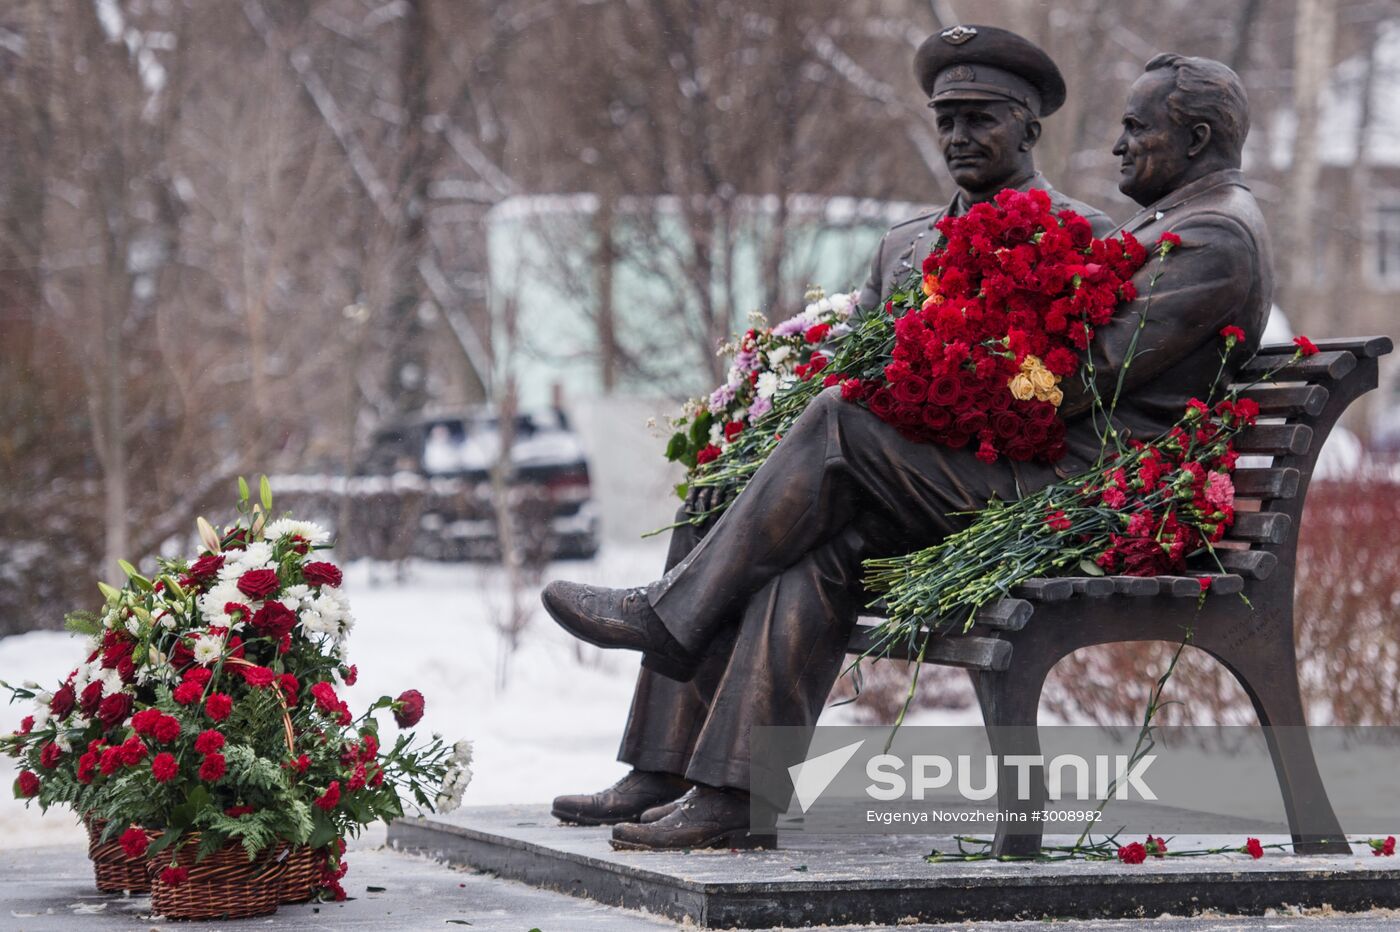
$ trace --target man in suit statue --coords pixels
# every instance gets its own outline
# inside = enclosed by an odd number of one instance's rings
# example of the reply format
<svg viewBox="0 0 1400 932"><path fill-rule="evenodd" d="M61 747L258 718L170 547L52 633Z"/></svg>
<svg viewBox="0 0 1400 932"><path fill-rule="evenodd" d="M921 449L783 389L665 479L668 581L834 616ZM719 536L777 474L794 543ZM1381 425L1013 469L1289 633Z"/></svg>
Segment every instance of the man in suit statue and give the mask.
<svg viewBox="0 0 1400 932"><path fill-rule="evenodd" d="M556 581L546 588L543 602L559 624L590 644L641 651L645 668L684 682L722 655L724 665L682 773L693 789L653 822L616 824L614 845L642 849L770 844L772 838L749 832L749 729L757 724L813 726L844 659L844 649L861 604L860 560L932 546L968 521L961 513L1050 484L1061 474L1089 468L1097 455L1100 440L1088 414L1091 397L1086 388L1068 383L1062 413L1067 422L1070 453L1056 467L1016 462L981 463L970 450L912 443L866 410L829 389L817 397L709 533L659 580L639 589L613 590ZM1130 437L1153 438L1171 427L1191 397L1207 393L1217 366L1218 331L1229 324L1245 329L1248 352L1256 346L1271 297L1272 276L1263 218L1238 169L1249 117L1244 89L1235 73L1218 62L1164 54L1153 59L1132 88L1115 152L1121 159L1120 189L1145 208L1125 226L1150 245L1165 231L1181 237L1155 287L1148 286L1158 267L1151 261L1136 277L1138 297L1098 331L1090 351L1107 389L1116 380L1146 301L1152 304L1115 416L1115 428Z"/></svg>
<svg viewBox="0 0 1400 932"><path fill-rule="evenodd" d="M1041 135L1041 119L1060 109L1067 92L1058 68L1043 50L1012 32L987 26L956 26L928 38L915 55L915 74L932 110L941 152L958 190L949 203L893 226L880 241L859 299L863 312L873 310L920 265L939 239L935 224L946 215L960 216L973 204L986 201L1005 188L1047 190L1055 210L1072 209L1089 220L1097 236L1105 236L1114 224L1103 212L1055 191L1035 166L1034 149ZM645 669L641 670L618 758L635 768L612 787L594 794L561 796L554 801L553 815L568 822L589 825L636 821L648 808L675 800L691 787L684 776L729 661L729 643L716 643L693 678L682 682ZM668 571L689 554L707 528L686 523L673 531L665 567ZM682 521L711 509L713 489L697 488L677 518ZM823 672L809 688L824 701L826 676Z"/></svg>

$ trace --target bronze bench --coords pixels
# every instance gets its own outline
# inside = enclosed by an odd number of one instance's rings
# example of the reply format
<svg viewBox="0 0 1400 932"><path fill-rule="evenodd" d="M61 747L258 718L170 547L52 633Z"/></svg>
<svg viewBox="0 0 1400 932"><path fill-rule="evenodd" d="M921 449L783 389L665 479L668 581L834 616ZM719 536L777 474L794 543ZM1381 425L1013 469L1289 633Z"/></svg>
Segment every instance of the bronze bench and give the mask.
<svg viewBox="0 0 1400 932"><path fill-rule="evenodd" d="M1237 468L1234 475L1237 497L1245 509L1257 501L1258 511L1239 510L1220 557L1226 573L1204 571L1185 576L1133 577L1128 576L1043 578L1028 581L1009 597L982 608L967 634L934 634L923 661L969 669L986 726L1034 726L1044 681L1057 662L1080 648L1109 643L1151 640L1180 642L1187 622L1194 622L1192 644L1217 658L1238 679L1251 700L1262 726L1306 725L1298 683L1293 620L1294 582L1298 527L1306 493L1323 441L1351 401L1378 386L1378 358L1393 349L1388 337L1316 340L1320 352L1288 366L1268 383L1242 393L1260 405L1260 422L1240 435L1235 446L1241 453L1273 458L1266 468ZM1271 732L1270 748L1296 850L1305 853L1347 853L1349 849L1322 784L1310 742L1302 728ZM1042 823L999 821L994 854L1032 856L1040 851ZM999 755L1041 753L1034 727L993 731L992 753ZM1266 345L1240 374L1245 385L1293 354L1294 345ZM1015 800L1014 784L1003 775L998 803L1005 813L1031 812L1045 808L1044 788L1030 801ZM861 655L873 647L872 626L858 624L847 651ZM1324 833L1300 834L1298 813L1307 811L1311 826L1332 824ZM1208 596L1197 612L1201 576L1212 577ZM1252 611L1237 597L1242 591L1251 600ZM908 652L894 652L895 658L912 659Z"/></svg>

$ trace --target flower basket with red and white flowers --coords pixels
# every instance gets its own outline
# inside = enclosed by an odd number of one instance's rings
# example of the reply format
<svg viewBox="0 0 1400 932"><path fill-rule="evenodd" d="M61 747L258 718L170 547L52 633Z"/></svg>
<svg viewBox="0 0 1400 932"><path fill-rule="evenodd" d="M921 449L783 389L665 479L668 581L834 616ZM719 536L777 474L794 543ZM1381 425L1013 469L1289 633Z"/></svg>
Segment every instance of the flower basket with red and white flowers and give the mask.
<svg viewBox="0 0 1400 932"><path fill-rule="evenodd" d="M345 838L369 823L402 815L404 794L422 809L446 810L458 804L469 777L470 746L403 732L381 745L378 712L390 712L400 729L409 729L423 717L423 698L416 690L381 698L355 716L336 688L354 683L358 670L346 660L346 638L353 624L339 567L317 556L328 536L313 524L286 519L267 522L272 496L264 478L259 503L252 503L242 480L238 520L220 532L200 518L202 550L194 560L161 560L153 579L124 564L128 579L121 589L99 583L106 602L100 614L71 614L68 626L90 637L90 653L51 693L32 685L11 688L15 698L36 703L19 732L0 740L0 749L24 760L15 794L47 806L67 803L83 816L106 855L113 840L149 873L156 909L171 918L265 914L282 901L307 899L315 889L340 899Z"/></svg>

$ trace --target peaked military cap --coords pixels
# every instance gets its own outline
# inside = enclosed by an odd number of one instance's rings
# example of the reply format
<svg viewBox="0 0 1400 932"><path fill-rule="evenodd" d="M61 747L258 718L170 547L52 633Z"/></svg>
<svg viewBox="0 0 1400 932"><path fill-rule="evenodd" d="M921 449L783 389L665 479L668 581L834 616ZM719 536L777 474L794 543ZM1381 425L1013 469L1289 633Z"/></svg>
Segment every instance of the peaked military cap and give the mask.
<svg viewBox="0 0 1400 932"><path fill-rule="evenodd" d="M916 53L915 69L920 85L933 104L943 100L998 99L1010 100L1025 106L1036 116L1047 116L1061 107L1066 97L1066 87L1059 69L1043 49L1015 33L996 27L977 25L958 25L943 30L925 40Z"/></svg>

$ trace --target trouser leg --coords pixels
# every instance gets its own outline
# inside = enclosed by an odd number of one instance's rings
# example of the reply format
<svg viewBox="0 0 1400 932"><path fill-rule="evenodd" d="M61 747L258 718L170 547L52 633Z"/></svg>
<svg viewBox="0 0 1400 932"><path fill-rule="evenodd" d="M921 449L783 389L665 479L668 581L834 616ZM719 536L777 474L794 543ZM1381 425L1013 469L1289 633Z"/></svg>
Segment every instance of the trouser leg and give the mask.
<svg viewBox="0 0 1400 932"><path fill-rule="evenodd" d="M627 722L618 755L619 760L639 770L683 774L709 710L712 697L723 675L733 643L732 636L718 638L709 646L692 681L682 683L643 668L639 673ZM683 524L672 531L665 567L669 571L684 558L704 536L710 525ZM689 517L683 507L677 514L677 522Z"/></svg>
<svg viewBox="0 0 1400 932"><path fill-rule="evenodd" d="M861 406L844 402L834 387L816 397L736 500L702 541L652 589L651 604L672 635L686 648L698 654L752 595L857 519L862 528L874 528L881 539L877 548L886 553L907 552L933 543L966 522L949 514L982 508L993 494L1008 498L1054 479L1046 468L980 463L969 449L950 449L909 441Z"/></svg>
<svg viewBox="0 0 1400 932"><path fill-rule="evenodd" d="M860 584L860 561L867 543L859 529L850 526L827 543L798 561L749 598L729 661L716 690L684 776L694 782L750 790L751 730L756 725L815 727L834 681L845 665L845 649L865 595ZM769 800L780 808L784 801Z"/></svg>

